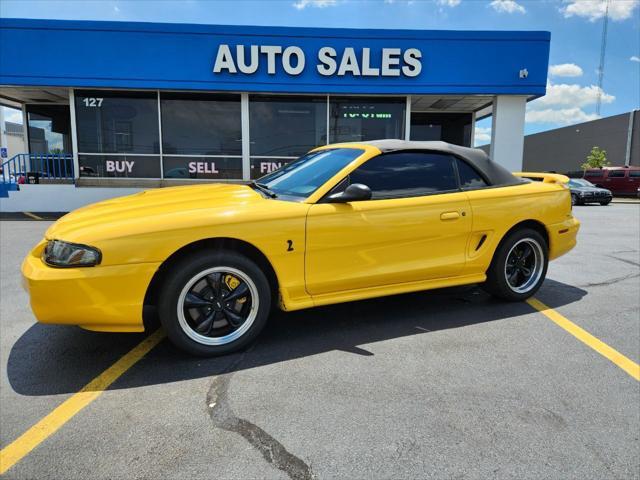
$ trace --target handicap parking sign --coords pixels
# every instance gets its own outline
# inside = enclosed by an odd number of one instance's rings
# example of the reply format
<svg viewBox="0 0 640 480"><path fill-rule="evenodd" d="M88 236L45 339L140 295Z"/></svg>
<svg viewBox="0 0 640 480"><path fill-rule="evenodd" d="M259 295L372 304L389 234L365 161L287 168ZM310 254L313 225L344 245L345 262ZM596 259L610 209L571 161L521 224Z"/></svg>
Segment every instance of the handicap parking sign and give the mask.
<svg viewBox="0 0 640 480"><path fill-rule="evenodd" d="M0 158L7 158L8 154L7 153L7 148L5 147L1 147L0 150Z"/></svg>

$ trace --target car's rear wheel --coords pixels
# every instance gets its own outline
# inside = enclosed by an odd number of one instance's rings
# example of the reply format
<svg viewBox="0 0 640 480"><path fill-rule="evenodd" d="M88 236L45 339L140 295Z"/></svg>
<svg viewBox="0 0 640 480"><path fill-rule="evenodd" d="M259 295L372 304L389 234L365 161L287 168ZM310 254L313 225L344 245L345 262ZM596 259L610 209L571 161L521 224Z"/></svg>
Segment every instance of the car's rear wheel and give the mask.
<svg viewBox="0 0 640 480"><path fill-rule="evenodd" d="M214 356L229 353L243 348L256 338L265 325L271 308L271 290L266 276L255 263L248 258L233 251L204 251L190 256L173 265L161 289L158 304L159 317L171 341L180 348L197 355Z"/></svg>
<svg viewBox="0 0 640 480"><path fill-rule="evenodd" d="M545 279L548 263L548 246L546 240L538 231L528 228L524 228L510 233L501 243L495 253L491 264L487 272L487 280L483 286L488 292L500 298L510 301L522 301L532 296L540 287Z"/></svg>

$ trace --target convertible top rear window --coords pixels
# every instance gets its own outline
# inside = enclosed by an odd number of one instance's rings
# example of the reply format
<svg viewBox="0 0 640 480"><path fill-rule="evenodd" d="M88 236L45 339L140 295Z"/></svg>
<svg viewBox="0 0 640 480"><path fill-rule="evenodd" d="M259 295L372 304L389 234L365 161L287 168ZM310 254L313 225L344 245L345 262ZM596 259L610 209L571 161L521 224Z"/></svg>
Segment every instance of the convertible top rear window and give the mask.
<svg viewBox="0 0 640 480"><path fill-rule="evenodd" d="M456 161L460 182L460 187L465 190L475 189L485 187L489 185L476 170L476 169L469 165L465 162L457 158Z"/></svg>

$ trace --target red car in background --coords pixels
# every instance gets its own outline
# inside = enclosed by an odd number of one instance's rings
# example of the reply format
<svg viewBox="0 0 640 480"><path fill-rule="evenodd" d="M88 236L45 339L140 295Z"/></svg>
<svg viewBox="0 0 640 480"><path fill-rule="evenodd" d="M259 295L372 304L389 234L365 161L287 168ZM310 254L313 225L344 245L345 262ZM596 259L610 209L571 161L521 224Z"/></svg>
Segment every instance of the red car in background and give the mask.
<svg viewBox="0 0 640 480"><path fill-rule="evenodd" d="M640 167L634 166L627 166L623 167L609 167L589 169L586 170L583 177L598 187L608 189L615 195L636 195L640 186Z"/></svg>

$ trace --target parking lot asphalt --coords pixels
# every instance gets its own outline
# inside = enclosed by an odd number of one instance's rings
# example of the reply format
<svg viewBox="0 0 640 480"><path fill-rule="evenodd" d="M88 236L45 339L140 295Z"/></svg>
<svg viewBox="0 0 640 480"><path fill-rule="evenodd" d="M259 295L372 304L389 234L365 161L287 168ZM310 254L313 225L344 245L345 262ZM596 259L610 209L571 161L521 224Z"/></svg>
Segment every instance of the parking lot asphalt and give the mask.
<svg viewBox="0 0 640 480"><path fill-rule="evenodd" d="M3 476L18 479L210 478L231 479L274 478L527 478L640 478L640 382L526 303L508 304L491 299L476 286L398 296L277 315L249 351L215 359L190 358L163 340L96 399L12 466ZM40 239L49 221L1 221L0 226L0 444L3 449L138 344L146 335L92 333L76 328L36 324L20 285L19 264L30 247ZM576 207L574 213L583 222L577 248L550 264L547 281L535 297L635 363L640 362L640 205L616 204Z"/></svg>

